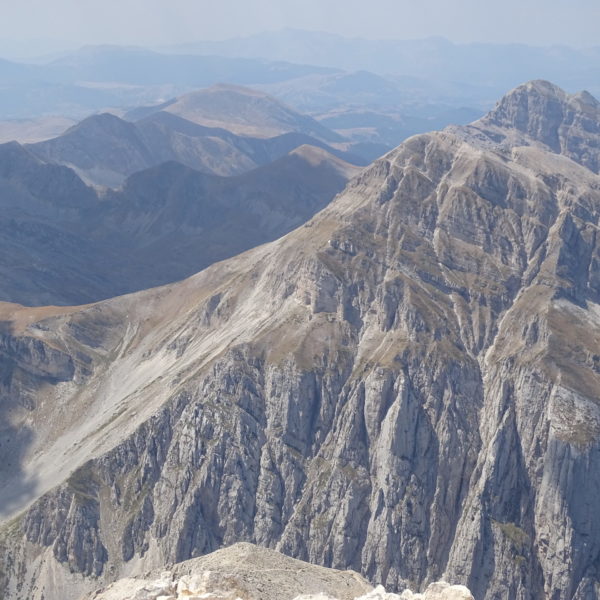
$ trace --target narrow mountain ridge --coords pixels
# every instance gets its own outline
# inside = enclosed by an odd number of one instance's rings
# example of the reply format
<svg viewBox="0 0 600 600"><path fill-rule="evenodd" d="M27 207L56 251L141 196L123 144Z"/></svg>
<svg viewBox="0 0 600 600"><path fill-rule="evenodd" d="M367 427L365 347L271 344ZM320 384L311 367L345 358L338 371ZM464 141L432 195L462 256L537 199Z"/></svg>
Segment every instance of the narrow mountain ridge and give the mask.
<svg viewBox="0 0 600 600"><path fill-rule="evenodd" d="M81 600L126 600L133 597L137 600L154 600L158 598L169 598L173 600L184 600L202 598L213 600L235 600L243 598L247 600L473 600L472 594L463 586L450 585L444 582L437 582L428 587L424 594L415 594L406 589L401 596L386 592L382 586L373 587L354 571L335 571L293 559L271 550L245 543L239 543L209 555L174 565L170 570L145 574L144 577L122 579L102 590L97 590Z"/></svg>

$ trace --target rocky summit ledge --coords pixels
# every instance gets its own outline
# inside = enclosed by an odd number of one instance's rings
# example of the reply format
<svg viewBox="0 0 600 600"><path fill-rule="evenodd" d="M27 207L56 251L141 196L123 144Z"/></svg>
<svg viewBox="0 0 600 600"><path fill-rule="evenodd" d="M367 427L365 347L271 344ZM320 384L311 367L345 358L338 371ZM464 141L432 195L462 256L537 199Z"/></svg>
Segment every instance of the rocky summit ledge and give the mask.
<svg viewBox="0 0 600 600"><path fill-rule="evenodd" d="M342 571L325 568L287 557L275 551L244 543L240 543L206 556L181 563L166 571L149 573L144 576L121 579L106 588L85 596L82 600L416 600L474 600L469 590L463 586L450 585L442 582L431 584L423 594L404 591L401 595L389 593L381 586L375 588L354 571Z"/></svg>

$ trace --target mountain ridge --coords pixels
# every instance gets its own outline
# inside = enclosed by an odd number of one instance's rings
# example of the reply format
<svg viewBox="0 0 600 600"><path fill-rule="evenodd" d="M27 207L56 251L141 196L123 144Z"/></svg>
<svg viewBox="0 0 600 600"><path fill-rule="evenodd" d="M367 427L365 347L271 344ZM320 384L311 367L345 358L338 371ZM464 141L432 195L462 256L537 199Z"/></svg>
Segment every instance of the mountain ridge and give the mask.
<svg viewBox="0 0 600 600"><path fill-rule="evenodd" d="M207 127L161 109L147 114L139 121L131 122L109 113L94 114L73 126L56 138L28 145L28 149L43 159L71 167L90 184L119 187L127 176L173 159L199 171L226 176L237 175L270 162L285 155L301 144L309 144L322 147L331 153L356 164L364 165L366 161L350 152L342 151L306 133L305 121L313 122L299 113L286 108L283 114L290 123L279 132L263 130L258 122L253 125L253 131L263 131L259 137L239 135L224 127ZM267 104L257 107L252 114L257 119L269 119L270 104L276 107L280 104L266 95L244 88L236 88L255 95ZM339 138L332 132L314 122L324 138Z"/></svg>
<svg viewBox="0 0 600 600"><path fill-rule="evenodd" d="M0 189L2 193L3 217L0 221L0 246L3 250L0 271L4 275L0 299L25 304L80 304L163 284L188 276L202 268L277 237L301 224L333 198L359 169L320 149L306 149L285 155L271 163L234 177L224 177L202 173L176 162L167 162L131 175L119 190L97 191L87 186L70 168L44 162L27 148L13 143L0 146ZM294 137L273 150L304 140Z"/></svg>

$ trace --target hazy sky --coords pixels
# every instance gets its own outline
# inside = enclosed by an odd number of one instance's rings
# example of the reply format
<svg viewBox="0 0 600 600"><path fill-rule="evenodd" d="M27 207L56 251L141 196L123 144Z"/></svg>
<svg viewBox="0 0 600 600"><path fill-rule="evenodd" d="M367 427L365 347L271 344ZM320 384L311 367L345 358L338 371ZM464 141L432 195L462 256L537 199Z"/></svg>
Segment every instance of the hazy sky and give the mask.
<svg viewBox="0 0 600 600"><path fill-rule="evenodd" d="M102 43L153 45L193 41L203 39L220 39L287 27L333 32L349 36L376 38L418 38L432 36L443 36L457 42L482 41L505 42L523 42L536 44L600 45L600 0L8 0L1 0L0 43L5 48L7 39L23 43L32 40L57 40L67 44Z"/></svg>

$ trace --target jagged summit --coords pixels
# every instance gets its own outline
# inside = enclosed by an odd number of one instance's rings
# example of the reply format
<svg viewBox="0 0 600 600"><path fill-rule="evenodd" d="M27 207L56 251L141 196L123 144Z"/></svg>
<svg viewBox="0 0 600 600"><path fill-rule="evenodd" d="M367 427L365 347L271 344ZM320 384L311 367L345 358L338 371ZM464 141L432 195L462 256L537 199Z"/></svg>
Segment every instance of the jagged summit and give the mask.
<svg viewBox="0 0 600 600"><path fill-rule="evenodd" d="M577 94L569 94L556 85L544 80L535 80L520 85L505 95L491 112L479 121L503 127L513 128L533 136L542 141L548 140L548 145L552 146L552 140L546 137L563 124L570 124L575 118L594 117L600 116L600 103L590 94L584 91ZM551 131L544 131L545 126Z"/></svg>
<svg viewBox="0 0 600 600"><path fill-rule="evenodd" d="M600 171L600 103L587 90L572 95L552 83L542 80L534 80L518 86L503 97L489 114L463 129L483 133L494 142L510 146L523 145L542 144L553 152L565 155L597 173Z"/></svg>

